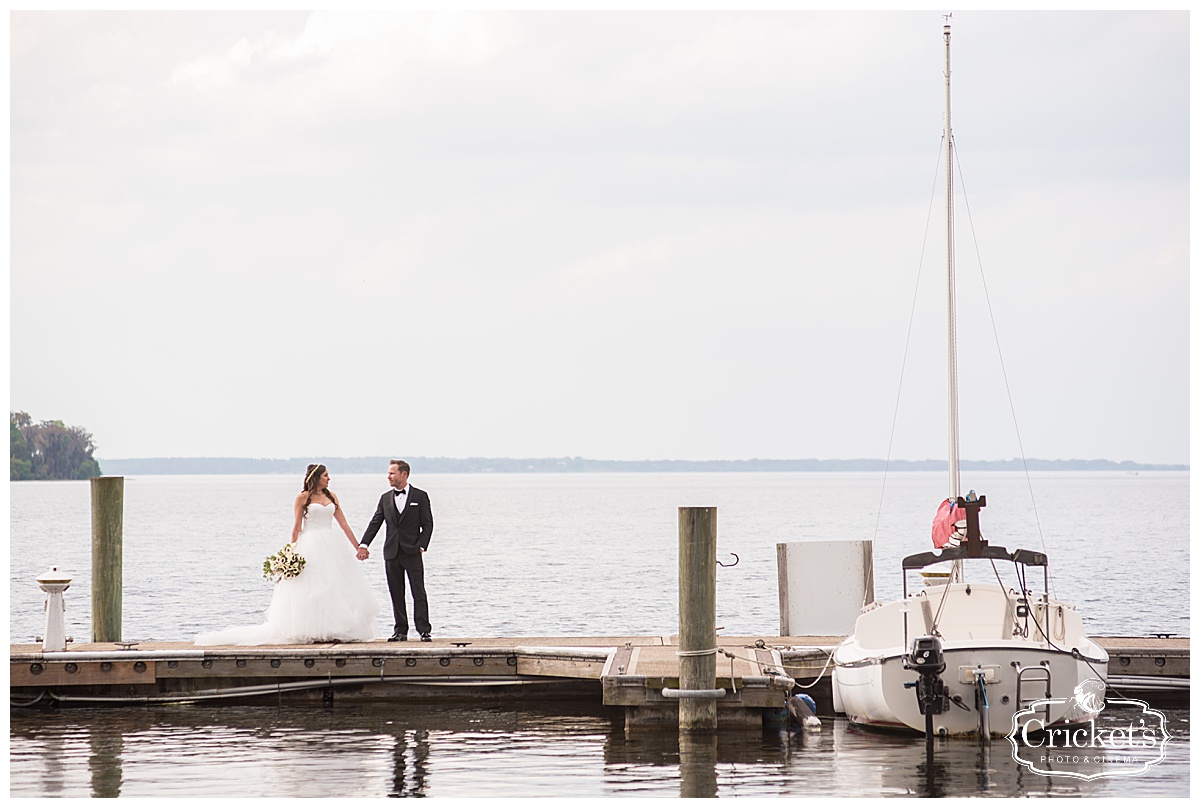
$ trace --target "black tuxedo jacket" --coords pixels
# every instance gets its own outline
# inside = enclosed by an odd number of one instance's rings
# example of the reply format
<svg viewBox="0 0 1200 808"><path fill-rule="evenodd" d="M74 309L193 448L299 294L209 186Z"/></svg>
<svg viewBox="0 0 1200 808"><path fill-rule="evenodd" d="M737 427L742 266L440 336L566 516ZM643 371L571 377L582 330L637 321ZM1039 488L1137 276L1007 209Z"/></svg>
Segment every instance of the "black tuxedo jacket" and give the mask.
<svg viewBox="0 0 1200 808"><path fill-rule="evenodd" d="M369 546L381 526L386 523L384 550L384 559L391 559L402 553L412 555L428 549L433 529L432 511L427 493L409 484L407 502L401 514L396 507L394 489L390 489L381 496L377 509L360 541L362 545Z"/></svg>

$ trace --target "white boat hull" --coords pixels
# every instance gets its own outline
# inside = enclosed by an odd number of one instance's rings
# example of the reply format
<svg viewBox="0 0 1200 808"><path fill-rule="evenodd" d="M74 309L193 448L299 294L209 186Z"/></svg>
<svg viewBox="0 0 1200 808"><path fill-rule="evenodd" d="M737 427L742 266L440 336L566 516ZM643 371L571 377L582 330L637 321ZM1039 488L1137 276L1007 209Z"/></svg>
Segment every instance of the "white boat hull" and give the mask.
<svg viewBox="0 0 1200 808"><path fill-rule="evenodd" d="M1049 702L1049 725L1086 722L1100 712L1107 673L1107 653L1082 633L1077 614L1051 601L1049 611L1059 610L1061 642L1036 641L1013 635L1013 611L1003 607L1012 600L998 586L975 586L970 596L963 584L952 584L947 612L959 618L938 626L946 668L941 675L951 701L947 709L933 717L933 732L948 736L978 735L984 711L990 736L1005 736L1012 730L1014 713L1036 699ZM918 672L903 667L910 640L929 634L920 619L920 602L940 599L941 587L911 597L908 602L897 602L861 615L855 630L834 652L834 707L853 723L870 728L925 732L925 716L921 714L915 689L905 685L918 679ZM977 678L983 671L986 706L977 706ZM1022 669L1035 669L1022 680L1018 694L1018 673ZM1036 669L1043 667L1049 670L1048 684L1044 673ZM905 631L904 621L918 624ZM1042 605L1036 613L1044 615L1048 608Z"/></svg>
<svg viewBox="0 0 1200 808"><path fill-rule="evenodd" d="M1016 665L1029 668L1048 662L1051 676L1050 724L1085 722L1096 714L1080 713L1072 699L1076 687L1090 679L1102 680L1106 676L1107 664L1090 666L1067 653L1035 648L968 648L944 650L947 668L943 676L951 701L949 708L933 719L933 730L937 735L962 736L978 734L981 722L975 703L976 682L962 682L959 673L990 667L998 671L999 679L985 684L990 735L999 737L1010 733L1018 703ZM839 668L835 674L834 684L841 709L852 723L879 729L894 729L924 732L926 719L920 712L915 690L904 686L918 678L916 672L904 668L903 656L894 656L861 667ZM1041 681L1023 683L1021 697L1023 701L1045 697L1046 685Z"/></svg>

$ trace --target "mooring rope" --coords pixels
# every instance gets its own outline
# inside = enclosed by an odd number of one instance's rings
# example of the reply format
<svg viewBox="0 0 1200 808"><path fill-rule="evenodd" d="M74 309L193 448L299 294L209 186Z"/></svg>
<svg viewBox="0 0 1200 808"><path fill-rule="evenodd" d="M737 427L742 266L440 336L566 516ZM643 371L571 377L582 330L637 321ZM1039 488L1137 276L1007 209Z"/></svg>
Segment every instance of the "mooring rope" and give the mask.
<svg viewBox="0 0 1200 808"><path fill-rule="evenodd" d="M818 684L823 677L833 661L834 652L831 651L821 671L816 678L810 683L805 685L795 681L796 686L802 689L808 689ZM792 665L793 666L782 665L786 671L790 667L798 670L800 666ZM836 662L834 667L837 667Z"/></svg>

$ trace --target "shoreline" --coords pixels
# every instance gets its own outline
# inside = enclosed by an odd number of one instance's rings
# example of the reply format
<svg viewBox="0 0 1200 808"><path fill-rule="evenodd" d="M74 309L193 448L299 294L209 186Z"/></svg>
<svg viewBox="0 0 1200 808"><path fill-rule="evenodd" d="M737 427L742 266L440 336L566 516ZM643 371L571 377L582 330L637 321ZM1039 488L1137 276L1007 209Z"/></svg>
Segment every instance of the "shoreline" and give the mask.
<svg viewBox="0 0 1200 808"><path fill-rule="evenodd" d="M597 460L577 457L561 458L436 458L412 457L407 460L423 474L452 473L568 473L625 472L661 473L667 472L943 472L948 468L946 461L930 460L921 461L868 459L828 460L807 459L785 460L762 459L693 461L685 460ZM155 458L97 459L105 475L234 474L293 474L304 469L311 458L211 458ZM1131 461L1011 459L995 461L962 461L960 466L963 471L1163 472L1190 472L1189 465L1137 463ZM372 473L386 467L389 457L351 457L347 458L327 458L322 461L337 468L342 473Z"/></svg>

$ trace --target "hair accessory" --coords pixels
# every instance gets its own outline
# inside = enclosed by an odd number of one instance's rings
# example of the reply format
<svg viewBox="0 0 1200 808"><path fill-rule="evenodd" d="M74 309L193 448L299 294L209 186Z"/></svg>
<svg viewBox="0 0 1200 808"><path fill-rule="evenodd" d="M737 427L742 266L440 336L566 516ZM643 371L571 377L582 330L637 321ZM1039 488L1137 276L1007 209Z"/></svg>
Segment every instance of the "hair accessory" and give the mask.
<svg viewBox="0 0 1200 808"><path fill-rule="evenodd" d="M315 464L313 468L307 473L305 480L305 485L307 485L314 472L322 466L319 464Z"/></svg>

